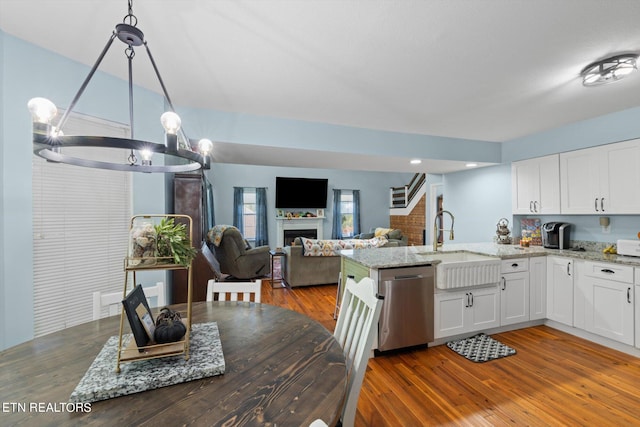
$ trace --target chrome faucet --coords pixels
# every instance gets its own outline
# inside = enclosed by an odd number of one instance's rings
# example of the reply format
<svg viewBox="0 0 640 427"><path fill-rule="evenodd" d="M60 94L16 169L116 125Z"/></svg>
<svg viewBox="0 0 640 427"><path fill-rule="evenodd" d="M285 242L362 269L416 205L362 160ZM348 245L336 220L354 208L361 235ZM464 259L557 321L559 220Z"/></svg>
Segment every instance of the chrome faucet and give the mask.
<svg viewBox="0 0 640 427"><path fill-rule="evenodd" d="M454 240L454 215L450 212L446 210L439 210L436 214L434 221L433 238L433 251L437 251L438 246L443 245L440 243L438 243L438 231L449 231L450 235L449 240ZM451 217L451 229L447 230L443 229L444 228L439 229L437 224L439 215L446 213Z"/></svg>

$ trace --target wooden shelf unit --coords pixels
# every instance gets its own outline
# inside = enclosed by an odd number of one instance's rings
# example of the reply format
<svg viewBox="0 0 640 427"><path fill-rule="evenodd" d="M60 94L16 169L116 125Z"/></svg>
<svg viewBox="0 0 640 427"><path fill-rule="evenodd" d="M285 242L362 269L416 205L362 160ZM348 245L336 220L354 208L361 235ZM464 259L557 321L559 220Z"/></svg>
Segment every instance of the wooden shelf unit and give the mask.
<svg viewBox="0 0 640 427"><path fill-rule="evenodd" d="M175 342L163 344L152 344L139 348L132 336L127 345L123 347L124 324L126 317L125 309L121 311L119 338L117 357L116 372L120 373L120 363L174 356L184 354L185 360L189 360L189 352L192 312L191 308L192 302L192 264L185 266L171 263L171 259L166 257L150 257L140 258L127 256L124 261L124 268L125 276L123 290L123 300L129 292L136 285L136 271L167 270L187 270L187 316L183 321L186 327L186 333L182 340ZM130 235L136 221L140 219L159 220L164 218L169 219L173 218L176 223L182 223L186 225L188 239L192 243L193 229L191 216L176 214L154 214L152 215L136 215L131 218L130 227ZM129 277L131 273L133 286L129 290ZM142 265L139 261L145 261ZM154 261L151 265L148 261Z"/></svg>

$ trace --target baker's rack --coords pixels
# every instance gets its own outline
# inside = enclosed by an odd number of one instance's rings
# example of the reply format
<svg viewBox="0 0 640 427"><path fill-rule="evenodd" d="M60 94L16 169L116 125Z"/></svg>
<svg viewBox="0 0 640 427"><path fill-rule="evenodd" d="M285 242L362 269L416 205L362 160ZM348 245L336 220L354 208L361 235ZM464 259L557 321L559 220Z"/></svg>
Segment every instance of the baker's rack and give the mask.
<svg viewBox="0 0 640 427"><path fill-rule="evenodd" d="M138 347L132 336L127 345L123 349L123 337L126 314L124 308L121 312L116 372L120 372L120 364L128 362L173 356L184 354L185 360L189 360L189 352L192 310L192 273L191 262L186 266L173 263L173 257L132 257L128 250L128 254L124 261L124 269L125 275L123 291L123 300L127 295L129 290L129 275L131 274L134 289L136 282L136 271L166 270L188 270L187 315L183 321L186 327L186 332L182 340L175 342L163 344L153 344L142 347ZM174 223L184 223L188 232L187 236L190 243L192 240L193 233L192 226L193 220L189 215L175 214L132 215L130 223L130 235L137 220L158 221L162 219L174 219Z"/></svg>

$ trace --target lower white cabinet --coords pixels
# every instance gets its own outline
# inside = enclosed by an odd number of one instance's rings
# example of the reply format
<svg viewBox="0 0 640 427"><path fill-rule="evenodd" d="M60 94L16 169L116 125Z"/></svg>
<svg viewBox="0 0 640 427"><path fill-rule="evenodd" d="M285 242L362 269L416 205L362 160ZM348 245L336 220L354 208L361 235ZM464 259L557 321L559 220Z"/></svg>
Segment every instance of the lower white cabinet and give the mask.
<svg viewBox="0 0 640 427"><path fill-rule="evenodd" d="M574 280L573 277L573 260L569 258L551 256L547 256L547 318L573 327Z"/></svg>
<svg viewBox="0 0 640 427"><path fill-rule="evenodd" d="M529 259L529 316L530 320L546 319L546 296L547 292L546 281L546 274L547 262L546 257L533 257Z"/></svg>
<svg viewBox="0 0 640 427"><path fill-rule="evenodd" d="M635 346L640 349L640 268L635 268L635 313Z"/></svg>
<svg viewBox="0 0 640 427"><path fill-rule="evenodd" d="M584 274L580 279L580 285L585 294L585 330L629 345L634 345L634 292L633 267L616 264L606 263L586 262Z"/></svg>
<svg viewBox="0 0 640 427"><path fill-rule="evenodd" d="M500 304L501 306L501 315L500 317L501 325L506 325L529 321L529 276L528 272L516 273L506 274L502 275Z"/></svg>
<svg viewBox="0 0 640 427"><path fill-rule="evenodd" d="M443 291L435 294L434 321L434 335L436 339L500 326L500 292L497 286L482 288L475 288L463 291Z"/></svg>
<svg viewBox="0 0 640 427"><path fill-rule="evenodd" d="M500 303L500 322L502 326L528 321L530 309L529 298L530 287L529 268L529 259L521 259L503 260L501 271L502 273L500 285L501 292Z"/></svg>

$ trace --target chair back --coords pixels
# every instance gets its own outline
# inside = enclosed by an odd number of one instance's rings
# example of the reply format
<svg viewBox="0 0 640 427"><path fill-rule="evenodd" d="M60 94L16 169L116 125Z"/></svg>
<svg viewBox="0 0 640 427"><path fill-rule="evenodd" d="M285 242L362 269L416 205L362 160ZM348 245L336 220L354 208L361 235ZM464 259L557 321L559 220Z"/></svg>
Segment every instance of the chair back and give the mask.
<svg viewBox="0 0 640 427"><path fill-rule="evenodd" d="M378 323L383 301L377 294L376 284L372 279L367 277L358 282L351 278L347 279L341 307L339 313L334 335L342 347L346 359L347 369L347 390L341 418L343 426L349 427L354 425L357 404L368 361L371 354L374 337L377 332Z"/></svg>
<svg viewBox="0 0 640 427"><path fill-rule="evenodd" d="M93 321L102 318L102 311L103 307L108 307L109 312L109 316L117 315L122 308L122 304L123 296L122 292L116 292L106 293L98 291L93 292ZM153 286L148 286L143 288L146 297L156 297L156 307L162 307L166 306L166 301L165 286L163 282L158 282Z"/></svg>
<svg viewBox="0 0 640 427"><path fill-rule="evenodd" d="M251 302L251 296L253 296L253 302L257 303L261 303L261 280L257 280L254 282L219 282L212 279L208 281L206 301L213 301L214 292L219 294L218 299L220 301L238 301Z"/></svg>

